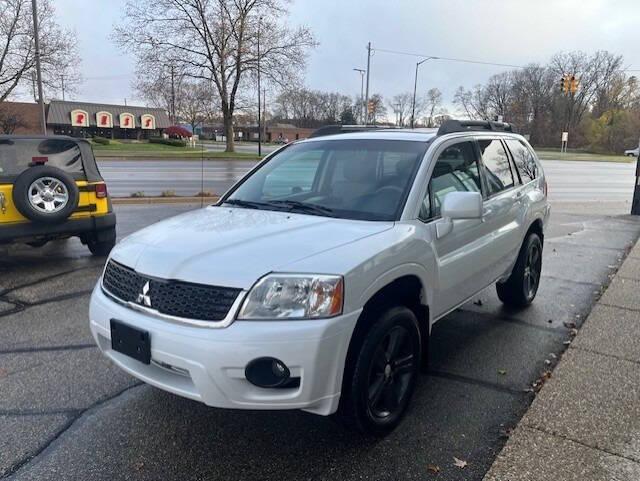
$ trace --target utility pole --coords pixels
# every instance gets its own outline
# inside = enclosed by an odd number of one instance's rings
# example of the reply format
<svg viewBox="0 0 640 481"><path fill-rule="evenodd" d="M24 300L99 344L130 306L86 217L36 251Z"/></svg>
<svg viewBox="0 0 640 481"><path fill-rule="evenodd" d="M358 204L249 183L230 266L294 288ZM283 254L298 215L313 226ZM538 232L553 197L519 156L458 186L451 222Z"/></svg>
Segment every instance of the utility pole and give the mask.
<svg viewBox="0 0 640 481"><path fill-rule="evenodd" d="M367 125L369 121L369 114L368 110L369 94L370 72L371 47L371 42L368 42L367 47L367 58L366 81L366 87L365 110L365 118L364 125Z"/></svg>
<svg viewBox="0 0 640 481"><path fill-rule="evenodd" d="M172 124L176 125L175 99L175 67L173 63L170 66L171 88L171 120Z"/></svg>
<svg viewBox="0 0 640 481"><path fill-rule="evenodd" d="M353 70L359 72L361 77L361 84L360 99L361 107L359 115L360 119L360 123L364 124L365 107L364 102L364 75L366 71L364 69L354 68L353 69Z"/></svg>
<svg viewBox="0 0 640 481"><path fill-rule="evenodd" d="M38 89L38 99L40 114L41 126L43 135L46 135L46 121L42 81L41 66L40 57L39 34L38 26L37 5L37 0L32 0L32 10L34 29L35 58L36 62L36 69Z"/></svg>
<svg viewBox="0 0 640 481"><path fill-rule="evenodd" d="M263 108L262 114L263 124L263 132L262 130L263 137L261 138L267 139L266 130L267 117L266 112L266 89L263 88L262 94Z"/></svg>
<svg viewBox="0 0 640 481"><path fill-rule="evenodd" d="M413 95L412 105L411 124L411 128L414 128L415 117L416 95L417 89L418 69L421 64L431 59L435 59L438 57L428 57L416 63L415 72L414 86Z"/></svg>
<svg viewBox="0 0 640 481"><path fill-rule="evenodd" d="M261 156L262 148L261 118L261 99L260 66L260 30L262 17L259 17L258 21L257 36L257 76L258 98L258 155Z"/></svg>
<svg viewBox="0 0 640 481"><path fill-rule="evenodd" d="M640 140L638 150L639 154L637 158L636 165L636 177L631 212L632 215L640 215Z"/></svg>
<svg viewBox="0 0 640 481"><path fill-rule="evenodd" d="M64 80L65 76L63 73L61 76L61 82L62 96L62 100L65 101L65 91Z"/></svg>

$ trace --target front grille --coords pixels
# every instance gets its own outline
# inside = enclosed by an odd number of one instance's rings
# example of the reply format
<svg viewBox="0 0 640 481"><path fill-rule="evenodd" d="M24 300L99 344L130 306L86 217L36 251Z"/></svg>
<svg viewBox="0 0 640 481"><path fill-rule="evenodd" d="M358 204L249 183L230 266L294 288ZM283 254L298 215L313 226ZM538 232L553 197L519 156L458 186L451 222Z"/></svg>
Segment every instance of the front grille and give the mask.
<svg viewBox="0 0 640 481"><path fill-rule="evenodd" d="M223 320L226 316L241 290L235 288L219 287L173 280L165 280L146 276L110 260L104 272L102 284L107 293L120 300L133 303L153 309L163 314L187 319L217 321Z"/></svg>

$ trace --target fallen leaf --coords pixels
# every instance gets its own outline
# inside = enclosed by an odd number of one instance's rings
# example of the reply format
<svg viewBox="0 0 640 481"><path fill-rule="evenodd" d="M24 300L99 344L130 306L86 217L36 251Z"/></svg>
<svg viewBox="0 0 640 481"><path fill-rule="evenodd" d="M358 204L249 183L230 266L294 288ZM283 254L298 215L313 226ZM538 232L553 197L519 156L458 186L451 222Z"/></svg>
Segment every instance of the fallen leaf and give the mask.
<svg viewBox="0 0 640 481"><path fill-rule="evenodd" d="M557 357L558 356L554 353L550 353L549 355L551 358L556 359Z"/></svg>
<svg viewBox="0 0 640 481"><path fill-rule="evenodd" d="M499 369L498 372L498 374L502 375L506 375L507 374L507 370L503 369Z"/></svg>
<svg viewBox="0 0 640 481"><path fill-rule="evenodd" d="M513 429L511 428L505 428L507 429L500 430L500 437L504 439L504 438L508 438L512 435L513 431Z"/></svg>
<svg viewBox="0 0 640 481"><path fill-rule="evenodd" d="M483 303L482 299L476 299L478 300L474 301L474 304L478 306L482 306L483 304Z"/></svg>
<svg viewBox="0 0 640 481"><path fill-rule="evenodd" d="M546 364L544 365L551 365L551 361L549 359L545 359L544 363Z"/></svg>
<svg viewBox="0 0 640 481"><path fill-rule="evenodd" d="M430 464L427 467L428 471L433 472L431 473L437 474L440 472L440 468L438 465L434 465Z"/></svg>
<svg viewBox="0 0 640 481"><path fill-rule="evenodd" d="M134 466L133 466L136 471L140 471L144 466L144 462L143 461L139 461L135 463Z"/></svg>
<svg viewBox="0 0 640 481"><path fill-rule="evenodd" d="M571 344L571 340L567 340L562 343L566 346L567 346Z"/></svg>
<svg viewBox="0 0 640 481"><path fill-rule="evenodd" d="M465 461L458 458L454 456L453 458L454 460L454 466L461 468L459 469L464 469L467 465L468 463Z"/></svg>
<svg viewBox="0 0 640 481"><path fill-rule="evenodd" d="M576 323L574 322L564 322L563 325L568 329L572 329L576 328Z"/></svg>

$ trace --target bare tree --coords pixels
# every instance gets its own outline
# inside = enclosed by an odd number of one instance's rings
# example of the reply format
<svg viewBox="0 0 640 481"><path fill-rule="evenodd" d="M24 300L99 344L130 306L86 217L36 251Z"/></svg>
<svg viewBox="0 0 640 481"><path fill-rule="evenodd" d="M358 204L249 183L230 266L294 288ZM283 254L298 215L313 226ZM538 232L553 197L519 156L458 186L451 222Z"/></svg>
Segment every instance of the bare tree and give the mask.
<svg viewBox="0 0 640 481"><path fill-rule="evenodd" d="M141 66L164 65L173 64L188 77L209 81L214 85L220 99L228 151L234 151L233 117L240 91L252 81L251 76L256 74L259 62L261 73L266 80L277 85L290 84L304 68L307 50L317 45L311 33L306 27L290 29L283 22L287 14L285 0L128 0L125 9L126 21L115 29L114 38L117 44L126 50L134 52Z"/></svg>
<svg viewBox="0 0 640 481"><path fill-rule="evenodd" d="M7 134L13 134L17 128L23 127L27 126L25 120L18 110L14 108L7 102L0 102L0 133Z"/></svg>
<svg viewBox="0 0 640 481"><path fill-rule="evenodd" d="M463 114L472 119L489 120L491 116L489 110L489 105L486 93L481 85L477 85L470 90L465 90L462 86L457 89L452 102L463 112Z"/></svg>
<svg viewBox="0 0 640 481"><path fill-rule="evenodd" d="M370 105L369 116L374 126L379 118L386 116L387 112L384 102L383 96L380 94L373 94L369 99Z"/></svg>
<svg viewBox="0 0 640 481"><path fill-rule="evenodd" d="M352 108L352 102L350 97L336 92L325 92L303 88L293 88L282 90L275 100L275 118L296 123L299 127L316 127L323 124L331 124L340 122L342 113Z"/></svg>
<svg viewBox="0 0 640 481"><path fill-rule="evenodd" d="M436 88L432 88L428 90L426 95L423 101L427 115L427 127L433 127L435 114L438 112L442 105L442 94L440 90Z"/></svg>
<svg viewBox="0 0 640 481"><path fill-rule="evenodd" d="M407 124L411 117L413 96L410 91L395 95L388 103L389 107L396 113L398 121L398 125L403 126ZM416 118L422 109L422 104L417 98L416 103Z"/></svg>
<svg viewBox="0 0 640 481"><path fill-rule="evenodd" d="M213 92L209 85L205 82L186 82L181 85L181 101L177 110L178 117L189 124L194 132L198 125L212 117L218 109L217 104L214 99Z"/></svg>
<svg viewBox="0 0 640 481"><path fill-rule="evenodd" d="M35 56L31 0L0 0L0 102L4 101L17 88L31 82L31 74L35 67ZM65 88L70 90L81 81L76 69L79 62L74 35L60 28L55 21L54 10L50 0L40 0L38 7L40 44L43 82L47 91L55 91L60 87L61 75L66 75Z"/></svg>

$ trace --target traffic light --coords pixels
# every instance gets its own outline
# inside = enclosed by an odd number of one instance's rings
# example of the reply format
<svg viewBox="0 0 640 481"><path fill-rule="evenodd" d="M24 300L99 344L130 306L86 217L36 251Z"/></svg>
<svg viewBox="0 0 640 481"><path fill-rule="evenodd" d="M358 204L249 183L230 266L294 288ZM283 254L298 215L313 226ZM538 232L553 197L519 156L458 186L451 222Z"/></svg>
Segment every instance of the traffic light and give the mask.
<svg viewBox="0 0 640 481"><path fill-rule="evenodd" d="M569 92L570 85L570 81L569 77L565 75L561 77L560 88L561 88L561 92L565 94Z"/></svg>
<svg viewBox="0 0 640 481"><path fill-rule="evenodd" d="M367 110L369 114L373 114L375 107L374 102L370 100L368 103L367 108Z"/></svg>
<svg viewBox="0 0 640 481"><path fill-rule="evenodd" d="M574 93L576 93L578 89L579 85L579 81L576 77L575 75L572 75L570 79L569 88L569 92Z"/></svg>

